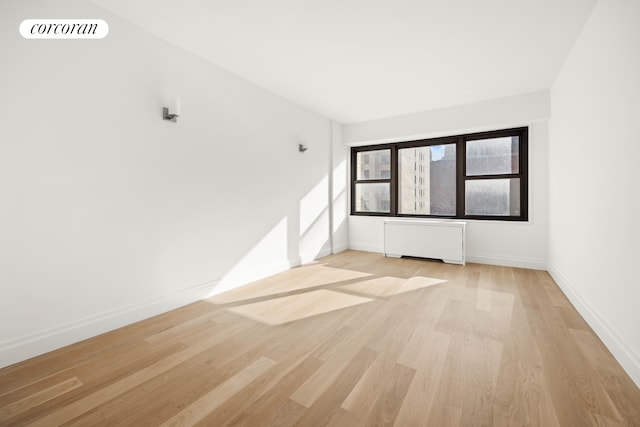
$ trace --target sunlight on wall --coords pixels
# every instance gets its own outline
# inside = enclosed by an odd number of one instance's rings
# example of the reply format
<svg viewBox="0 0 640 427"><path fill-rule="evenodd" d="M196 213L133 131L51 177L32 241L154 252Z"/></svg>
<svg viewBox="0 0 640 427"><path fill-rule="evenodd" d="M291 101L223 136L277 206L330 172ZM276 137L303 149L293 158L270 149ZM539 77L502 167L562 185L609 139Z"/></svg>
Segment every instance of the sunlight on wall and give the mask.
<svg viewBox="0 0 640 427"><path fill-rule="evenodd" d="M337 232L343 227L346 220L347 206L347 199L346 160L343 160L340 164L335 167L333 171L333 186L332 190L333 200L333 233Z"/></svg>
<svg viewBox="0 0 640 427"><path fill-rule="evenodd" d="M307 231L317 220L328 207L328 176L325 176L300 202L300 236L304 235Z"/></svg>
<svg viewBox="0 0 640 427"><path fill-rule="evenodd" d="M346 191L346 183L347 185L346 176L346 159L334 168L333 173L333 194L339 194Z"/></svg>
<svg viewBox="0 0 640 427"><path fill-rule="evenodd" d="M340 228L344 226L347 216L346 205L347 207L347 195L344 191L335 196L333 201L334 205L333 218L333 233L339 232Z"/></svg>
<svg viewBox="0 0 640 427"><path fill-rule="evenodd" d="M287 237L287 217L285 217L254 246L221 280L210 292L207 296L212 296L237 287L250 282L281 271L290 267L287 255L288 248Z"/></svg>
<svg viewBox="0 0 640 427"><path fill-rule="evenodd" d="M316 256L320 254L327 244L329 240L329 216L328 211L329 195L328 176L325 176L300 202L299 208L300 218L300 240L299 245L301 258L303 263L313 260Z"/></svg>

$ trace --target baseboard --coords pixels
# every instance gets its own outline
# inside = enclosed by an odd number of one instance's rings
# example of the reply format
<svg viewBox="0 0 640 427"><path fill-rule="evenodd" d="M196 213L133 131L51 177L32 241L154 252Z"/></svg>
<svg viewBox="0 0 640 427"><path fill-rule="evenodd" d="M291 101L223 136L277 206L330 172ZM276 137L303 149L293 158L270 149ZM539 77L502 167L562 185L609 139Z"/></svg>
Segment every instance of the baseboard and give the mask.
<svg viewBox="0 0 640 427"><path fill-rule="evenodd" d="M305 264L324 257L330 255L331 255L331 248L325 248L316 253L313 253L308 255L304 255L300 258L301 260L301 264Z"/></svg>
<svg viewBox="0 0 640 427"><path fill-rule="evenodd" d="M493 265L540 270L547 270L547 265L544 260L529 258L514 257L472 254L468 253L465 256L466 262ZM348 249L360 251L380 253L384 253L382 249L374 245L351 244Z"/></svg>
<svg viewBox="0 0 640 427"><path fill-rule="evenodd" d="M349 249L359 251L369 252L380 253L384 253L384 249L382 246L376 245L366 244L350 243L349 245Z"/></svg>
<svg viewBox="0 0 640 427"><path fill-rule="evenodd" d="M640 356L597 312L591 305L591 304L580 295L569 282L553 265L548 265L548 272L577 310L590 326L621 365L638 387L640 387Z"/></svg>
<svg viewBox="0 0 640 427"><path fill-rule="evenodd" d="M215 286L216 282L208 282L161 297L123 308L102 313L32 334L5 341L0 344L0 368L16 363L113 330L166 312L197 301L204 298L211 288Z"/></svg>
<svg viewBox="0 0 640 427"><path fill-rule="evenodd" d="M314 260L315 260L331 255L332 251L330 247L329 247L320 251L314 258Z"/></svg>
<svg viewBox="0 0 640 427"><path fill-rule="evenodd" d="M345 242L345 243L340 244L336 244L334 245L332 253L335 254L339 254L337 253L343 252L349 249L349 244Z"/></svg>
<svg viewBox="0 0 640 427"><path fill-rule="evenodd" d="M247 271L236 272L225 276L221 279L217 281L216 285L212 287L206 297L211 297L236 288L264 278L301 265L302 261L300 257L290 259L281 261L260 266Z"/></svg>
<svg viewBox="0 0 640 427"><path fill-rule="evenodd" d="M293 259L290 259L289 262L289 268L294 268L300 266L302 263L302 261L301 257L297 257Z"/></svg>
<svg viewBox="0 0 640 427"><path fill-rule="evenodd" d="M105 312L39 332L5 341L0 343L0 368L5 367L96 336L181 307L200 300L269 276L300 265L302 260L298 257L278 264L269 265L250 271L201 284L164 296L119 309Z"/></svg>
<svg viewBox="0 0 640 427"><path fill-rule="evenodd" d="M470 253L466 253L466 262L511 267L539 270L547 270L547 263L543 260L531 258L513 257L493 255L483 255Z"/></svg>

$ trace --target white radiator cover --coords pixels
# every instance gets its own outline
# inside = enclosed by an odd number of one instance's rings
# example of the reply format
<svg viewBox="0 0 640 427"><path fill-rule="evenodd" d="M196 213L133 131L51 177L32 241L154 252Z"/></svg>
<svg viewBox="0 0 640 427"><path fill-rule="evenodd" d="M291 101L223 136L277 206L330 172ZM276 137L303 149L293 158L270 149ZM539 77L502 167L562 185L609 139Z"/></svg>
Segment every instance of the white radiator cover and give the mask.
<svg viewBox="0 0 640 427"><path fill-rule="evenodd" d="M392 257L410 256L436 259L440 259L447 263L465 265L465 234L466 222L456 221L410 220L384 220L384 250L385 256Z"/></svg>

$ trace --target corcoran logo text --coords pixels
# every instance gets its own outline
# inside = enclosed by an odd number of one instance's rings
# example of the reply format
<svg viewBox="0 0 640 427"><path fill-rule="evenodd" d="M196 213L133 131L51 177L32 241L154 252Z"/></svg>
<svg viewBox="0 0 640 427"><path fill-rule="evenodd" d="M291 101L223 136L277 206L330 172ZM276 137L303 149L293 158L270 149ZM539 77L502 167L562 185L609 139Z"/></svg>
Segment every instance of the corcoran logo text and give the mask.
<svg viewBox="0 0 640 427"><path fill-rule="evenodd" d="M98 19L25 19L20 25L19 30L22 37L29 39L102 39L109 33L109 26L104 20Z"/></svg>

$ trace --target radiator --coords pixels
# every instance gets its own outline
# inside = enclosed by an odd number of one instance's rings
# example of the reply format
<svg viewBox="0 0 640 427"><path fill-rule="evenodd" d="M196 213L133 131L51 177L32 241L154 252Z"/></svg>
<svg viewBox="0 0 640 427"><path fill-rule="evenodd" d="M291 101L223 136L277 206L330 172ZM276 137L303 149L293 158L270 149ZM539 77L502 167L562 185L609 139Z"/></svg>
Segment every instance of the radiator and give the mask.
<svg viewBox="0 0 640 427"><path fill-rule="evenodd" d="M454 221L410 220L384 220L384 248L385 256L393 257L409 256L436 259L440 259L447 263L465 264L465 232L466 222Z"/></svg>

